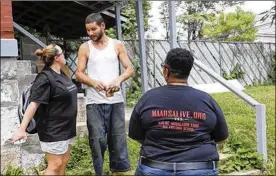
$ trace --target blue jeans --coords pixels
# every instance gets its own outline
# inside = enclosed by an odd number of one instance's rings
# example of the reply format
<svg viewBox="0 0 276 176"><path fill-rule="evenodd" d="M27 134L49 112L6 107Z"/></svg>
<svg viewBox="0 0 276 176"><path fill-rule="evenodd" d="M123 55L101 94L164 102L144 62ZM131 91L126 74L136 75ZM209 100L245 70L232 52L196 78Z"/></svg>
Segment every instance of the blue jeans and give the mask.
<svg viewBox="0 0 276 176"><path fill-rule="evenodd" d="M110 165L110 170L116 172L120 172L129 171L130 167L127 148L125 126L125 122L124 103L117 103L115 104L90 104L86 106L87 112L87 124L89 135L89 144L92 152L92 156L93 164L95 171L96 175L103 176L103 166L104 154L108 146Z"/></svg>
<svg viewBox="0 0 276 176"><path fill-rule="evenodd" d="M173 170L165 170L149 167L145 165L139 164L137 167L135 174L135 176L171 176L189 176L210 175L218 175L218 173L217 169L212 169L196 170L192 170L178 171L174 172Z"/></svg>

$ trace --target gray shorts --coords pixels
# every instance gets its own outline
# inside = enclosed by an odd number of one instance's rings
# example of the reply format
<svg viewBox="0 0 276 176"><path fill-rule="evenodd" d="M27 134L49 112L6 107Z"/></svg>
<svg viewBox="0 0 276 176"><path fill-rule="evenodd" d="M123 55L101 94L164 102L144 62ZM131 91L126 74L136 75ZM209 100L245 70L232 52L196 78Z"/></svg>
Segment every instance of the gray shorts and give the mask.
<svg viewBox="0 0 276 176"><path fill-rule="evenodd" d="M44 142L40 141L40 143L42 151L48 153L57 155L61 155L66 153L68 149L69 145L73 145L75 138L75 137L72 138L67 140L54 142Z"/></svg>

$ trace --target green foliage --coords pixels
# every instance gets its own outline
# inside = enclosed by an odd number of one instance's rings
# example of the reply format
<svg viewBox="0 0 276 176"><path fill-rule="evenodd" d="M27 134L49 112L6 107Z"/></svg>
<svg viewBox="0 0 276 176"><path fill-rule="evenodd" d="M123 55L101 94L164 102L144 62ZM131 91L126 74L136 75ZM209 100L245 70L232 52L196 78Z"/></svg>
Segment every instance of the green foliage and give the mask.
<svg viewBox="0 0 276 176"><path fill-rule="evenodd" d="M136 7L135 0L132 0L128 1L128 6L123 9L122 10L122 15L125 15L127 18L127 22L123 23L122 26L122 33L123 39L127 40L131 39L133 40L138 38L137 28L136 11L135 12ZM151 8L151 3L148 1L143 1L143 8L144 26L144 30L146 31L150 29L149 21L148 20L150 17L149 12ZM111 28L107 30L106 29L107 34L111 37L116 38L116 29L112 28Z"/></svg>
<svg viewBox="0 0 276 176"><path fill-rule="evenodd" d="M214 14L210 14L208 15L208 19L203 28L201 32L201 35L206 39L216 40L223 41L248 41L252 42L256 39L257 29L254 25L255 16L252 12L248 12L244 11L240 8L237 8L235 12L233 12L226 14L222 12L217 16Z"/></svg>
<svg viewBox="0 0 276 176"><path fill-rule="evenodd" d="M274 53L273 56L270 68L269 67L268 77L273 84L275 84L276 82L276 53Z"/></svg>
<svg viewBox="0 0 276 176"><path fill-rule="evenodd" d="M133 66L135 75L130 79L130 85L127 89L126 96L127 102L127 106L133 107L141 97L142 96L142 92L141 87L142 89L141 77L141 73L140 68L139 61L137 58L133 60Z"/></svg>
<svg viewBox="0 0 276 176"><path fill-rule="evenodd" d="M71 153L68 165L67 164L68 174L69 174L75 175L73 174L82 175L88 175L93 173L92 169L91 154L88 138L86 135L84 138L77 138L74 145L72 147Z"/></svg>
<svg viewBox="0 0 276 176"><path fill-rule="evenodd" d="M217 7L221 7L223 8L243 3L240 1L176 1L176 10L177 12L180 8L181 13L177 18L177 26L179 26L179 30L177 32L179 36L183 35L182 33L186 32L188 33L187 38L187 40L195 40L201 37L200 32L203 26L203 24L207 19L207 13L211 11L215 12L213 13L217 13ZM169 3L165 2L160 5L159 9L161 9L162 22L164 26L166 29L168 31L168 4ZM168 36L168 32L167 33L167 37Z"/></svg>
<svg viewBox="0 0 276 176"><path fill-rule="evenodd" d="M122 25L123 35L125 39L137 39L137 26L136 13L135 9L136 7L135 0L130 0L127 8L126 8L122 10L122 14L128 17L128 21ZM144 23L144 30L146 31L150 28L148 20L150 17L149 12L151 8L151 3L148 1L143 1L142 3Z"/></svg>
<svg viewBox="0 0 276 176"><path fill-rule="evenodd" d="M10 165L9 164L5 170L4 174L0 174L2 175L11 176L16 176L25 175L24 170L23 172L23 168L19 167L14 167Z"/></svg>
<svg viewBox="0 0 276 176"><path fill-rule="evenodd" d="M112 38L116 38L117 37L116 34L116 29L112 28L110 28L106 30L107 35Z"/></svg>
<svg viewBox="0 0 276 176"><path fill-rule="evenodd" d="M223 147L220 152L225 153L233 155L219 166L220 172L223 173L237 172L243 170L258 169L262 169L264 166L262 160L262 156L257 153L256 144L255 137L256 139L255 133L255 125L254 127L255 122L252 116L255 117L250 111L249 107L245 108L246 106L241 100L236 98L229 98L234 96L232 94L230 97L228 92L222 105L222 100L217 102L222 106L223 110L228 122L229 138L227 139L227 143L223 145ZM242 114L236 116L233 114L240 112ZM228 106L230 105L226 104L230 102L234 107ZM215 99L220 95L216 94ZM238 104L242 104L242 106L238 106Z"/></svg>
<svg viewBox="0 0 276 176"><path fill-rule="evenodd" d="M225 173L235 172L243 170L249 170L253 168L258 169L262 169L263 167L262 156L256 152L256 148L248 148L244 146L243 146L241 142L237 142L239 143L231 143L223 147L224 148L222 152L229 153L233 155L232 157L228 159L225 163L219 166L219 169L221 173Z"/></svg>
<svg viewBox="0 0 276 176"><path fill-rule="evenodd" d="M132 89L128 89L127 92L127 106L132 107L135 105L136 105L136 104L141 97L142 95L141 87L137 88L133 86L132 85Z"/></svg>
<svg viewBox="0 0 276 176"><path fill-rule="evenodd" d="M72 148L71 153L69 164L68 163L66 175L91 175L95 174L94 171L92 164L90 146L89 148L88 136L83 137L85 138L77 138L75 143ZM133 173L131 175L133 175L137 165L139 157L140 145L139 143L129 138L127 138L127 142L129 154L130 164L131 162L131 168ZM104 161L104 172L106 175L110 175L109 166L109 155L108 151L105 152ZM125 175L130 175L130 174L131 173L127 172L126 173L122 173L122 175L127 174Z"/></svg>
<svg viewBox="0 0 276 176"><path fill-rule="evenodd" d="M223 93L213 94L212 97L217 101L221 108L226 118L228 124L229 136L227 140L226 145L230 150L226 148L222 151L228 153L234 153L234 151L237 151L237 148L249 149L253 149L252 154L256 149L256 141L257 143L256 134L256 120L255 113L254 109L242 100L232 93L230 92L228 93ZM266 108L266 118L267 140L268 162L266 166L266 170L264 174L271 175L275 175L275 86L261 86L255 87L247 87L245 91L248 94L259 102L265 104ZM254 166L259 167L258 163Z"/></svg>
<svg viewBox="0 0 276 176"><path fill-rule="evenodd" d="M227 72L223 70L223 78L227 80L238 79L242 79L244 77L245 73L245 72L242 71L241 65L237 63L233 68L233 69L230 70L230 74L227 74Z"/></svg>
<svg viewBox="0 0 276 176"><path fill-rule="evenodd" d="M188 39L191 40L195 40L201 37L199 32L202 29L204 22L208 20L208 16L199 12L196 12L192 14L184 14L178 17L177 21L183 25L182 29L188 31Z"/></svg>
<svg viewBox="0 0 276 176"><path fill-rule="evenodd" d="M136 141L133 140L129 138L127 138L127 143L128 147L129 157L131 165L131 168L134 172L136 168L138 163L139 163L139 155L141 144Z"/></svg>
<svg viewBox="0 0 276 176"><path fill-rule="evenodd" d="M43 37L43 34L37 31L36 29L28 27L28 26L21 25L24 29L33 35L38 38ZM14 32L15 36L15 38L19 38L23 36L26 36L20 32L20 31L16 29Z"/></svg>
<svg viewBox="0 0 276 176"><path fill-rule="evenodd" d="M65 47L63 48L65 49L67 54L70 53L77 53L80 46L84 41L75 40L73 41L68 41L66 42L66 46L63 46L65 44L61 43L60 46L61 46Z"/></svg>

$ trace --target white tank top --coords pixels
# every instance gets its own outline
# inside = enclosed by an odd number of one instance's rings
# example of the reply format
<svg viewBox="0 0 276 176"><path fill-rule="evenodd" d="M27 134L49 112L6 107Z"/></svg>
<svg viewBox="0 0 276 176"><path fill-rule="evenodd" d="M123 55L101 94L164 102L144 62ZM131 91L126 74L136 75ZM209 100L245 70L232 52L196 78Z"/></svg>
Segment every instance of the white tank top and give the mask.
<svg viewBox="0 0 276 176"><path fill-rule="evenodd" d="M117 56L117 54L115 50L115 42L119 42L118 41L114 39L108 38L108 42L107 46L103 49L98 49L94 47L91 40L88 41L89 48L90 52L87 65L87 73L90 78L100 81L107 85L109 85L113 80L119 76L119 60ZM114 93L114 96L110 97L106 97L105 95L105 91L100 91L100 92L93 88L94 87L87 86L86 91L86 104L111 104L124 102L124 98L123 98L121 90L117 92Z"/></svg>

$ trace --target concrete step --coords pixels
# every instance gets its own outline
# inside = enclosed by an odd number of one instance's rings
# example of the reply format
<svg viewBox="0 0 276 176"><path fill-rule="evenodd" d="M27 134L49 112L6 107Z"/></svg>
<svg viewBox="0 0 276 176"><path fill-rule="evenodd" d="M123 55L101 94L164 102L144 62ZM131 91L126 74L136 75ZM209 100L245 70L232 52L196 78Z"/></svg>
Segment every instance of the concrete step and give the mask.
<svg viewBox="0 0 276 176"><path fill-rule="evenodd" d="M125 107L125 120L128 121L129 121L133 110L133 107Z"/></svg>
<svg viewBox="0 0 276 176"><path fill-rule="evenodd" d="M88 132L86 122L77 122L76 129L77 127L76 134L77 132L77 136L82 137L83 137L88 134Z"/></svg>
<svg viewBox="0 0 276 176"><path fill-rule="evenodd" d="M254 170L242 171L238 172L234 172L227 174L219 174L222 175L249 175L247 176L252 175L262 175L262 174L261 170L255 169Z"/></svg>
<svg viewBox="0 0 276 176"><path fill-rule="evenodd" d="M1 176L3 172L4 174L6 170L9 165L16 167L21 166L21 144L17 145L9 144L5 144L7 145L1 145Z"/></svg>
<svg viewBox="0 0 276 176"><path fill-rule="evenodd" d="M24 86L29 85L34 81L36 76L38 75L36 74L27 74L23 75L18 75L17 80L18 78L19 84L20 86Z"/></svg>
<svg viewBox="0 0 276 176"><path fill-rule="evenodd" d="M34 81L36 76L38 75L36 74L29 74L27 75L21 75L17 76L18 82L19 94L21 97L22 92L30 86L33 81Z"/></svg>
<svg viewBox="0 0 276 176"><path fill-rule="evenodd" d="M25 173L29 175L35 175L35 168L38 168L44 161L44 152L42 152L40 144L32 144L26 145L28 144L23 144L22 147L22 151L21 155L22 157L21 162L22 168L23 168Z"/></svg>
<svg viewBox="0 0 276 176"><path fill-rule="evenodd" d="M19 60L15 61L17 62L17 75L25 75L37 73L37 69L36 62L31 60Z"/></svg>
<svg viewBox="0 0 276 176"><path fill-rule="evenodd" d="M31 67L32 63L31 65L31 61L25 60L17 60L17 75L25 75L32 74Z"/></svg>
<svg viewBox="0 0 276 176"><path fill-rule="evenodd" d="M83 93L78 93L77 97L78 99L77 98L78 110L77 119L77 123L80 122L86 122L86 105L85 101L86 101Z"/></svg>

